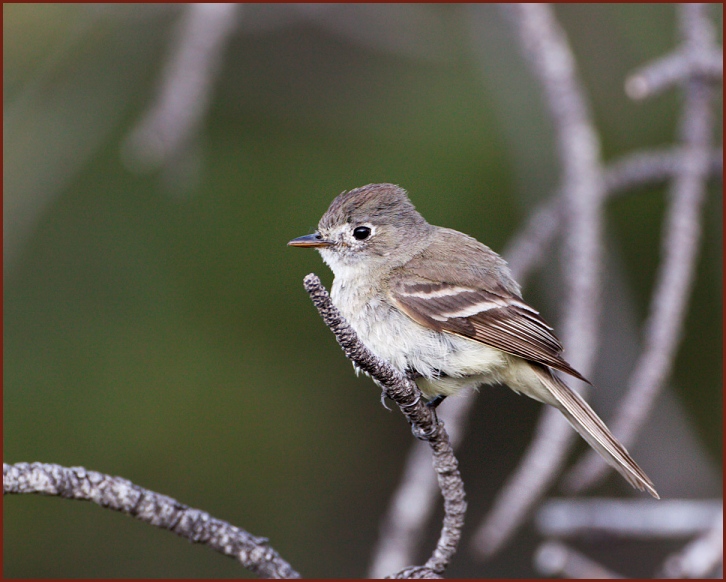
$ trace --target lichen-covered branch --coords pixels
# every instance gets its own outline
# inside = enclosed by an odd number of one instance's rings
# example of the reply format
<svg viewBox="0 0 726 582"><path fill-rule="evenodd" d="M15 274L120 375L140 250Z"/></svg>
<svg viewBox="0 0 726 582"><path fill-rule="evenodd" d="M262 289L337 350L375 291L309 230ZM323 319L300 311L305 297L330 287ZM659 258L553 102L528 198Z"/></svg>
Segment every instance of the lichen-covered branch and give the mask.
<svg viewBox="0 0 726 582"><path fill-rule="evenodd" d="M258 537L214 517L203 511L189 507L172 498L143 488L125 479L87 470L82 467L67 468L55 464L33 463L18 463L13 465L3 463L3 495L32 493L81 500L91 501L101 506L121 512L154 526L169 530L191 542L205 545L223 554L236 559L246 568L262 577L271 578L300 578L299 574L269 545L267 539Z"/></svg>
<svg viewBox="0 0 726 582"><path fill-rule="evenodd" d="M379 578L412 562L415 553L421 540L425 536L426 526L433 513L437 498L438 486L435 473L431 469L430 453L424 444L416 441L409 454L400 483L392 497L387 511L382 520L379 538L372 554L372 559L368 574L368 578ZM473 389L448 399L446 405L438 408L437 413L447 428L452 446L455 450L462 440L466 422L466 417L477 394Z"/></svg>
<svg viewBox="0 0 726 582"><path fill-rule="evenodd" d="M385 395L397 404L418 435L425 439L433 451L433 465L444 500L444 517L442 530L436 547L432 555L423 567L408 568L392 577L427 577L432 573L440 576L456 551L461 535L466 507L463 483L458 468L458 462L455 457L446 430L433 411L424 404L419 390L415 383L401 374L389 364L376 356L362 344L351 327L333 304L327 292L316 275L310 274L304 278L304 286L325 323L332 331L347 357L357 367L376 380L383 390Z"/></svg>

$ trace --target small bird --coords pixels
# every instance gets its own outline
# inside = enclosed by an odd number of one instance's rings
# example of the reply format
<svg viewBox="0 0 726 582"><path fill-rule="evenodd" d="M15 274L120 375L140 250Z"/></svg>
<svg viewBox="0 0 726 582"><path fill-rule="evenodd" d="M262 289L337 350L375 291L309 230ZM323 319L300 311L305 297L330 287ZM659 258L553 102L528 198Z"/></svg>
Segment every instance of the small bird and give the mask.
<svg viewBox="0 0 726 582"><path fill-rule="evenodd" d="M562 358L563 346L538 312L523 301L519 285L513 279L506 262L490 248L461 232L429 224L416 210L404 189L389 183L367 185L339 194L319 221L317 232L291 240L289 246L316 248L335 275L330 298L368 349L403 373L415 378L420 389L434 407L466 386L503 383L511 389L559 409L579 434L634 487L660 498L649 478L586 402L555 373L560 371L590 383Z"/></svg>

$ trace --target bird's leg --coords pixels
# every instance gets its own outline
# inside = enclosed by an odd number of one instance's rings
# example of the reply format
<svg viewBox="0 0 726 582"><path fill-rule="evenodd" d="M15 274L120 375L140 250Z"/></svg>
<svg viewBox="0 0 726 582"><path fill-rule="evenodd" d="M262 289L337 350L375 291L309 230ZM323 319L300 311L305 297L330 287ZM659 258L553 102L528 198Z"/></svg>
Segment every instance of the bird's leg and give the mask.
<svg viewBox="0 0 726 582"><path fill-rule="evenodd" d="M433 411L437 410L436 409L447 396L445 395L439 395L426 402L426 406L430 408Z"/></svg>
<svg viewBox="0 0 726 582"><path fill-rule="evenodd" d="M426 402L426 406L433 410L437 408L446 397L446 395L439 395ZM423 375L416 371L410 368L405 369L405 374L408 379L415 381L419 378L423 378ZM436 377L446 377L446 375L439 371L436 371Z"/></svg>

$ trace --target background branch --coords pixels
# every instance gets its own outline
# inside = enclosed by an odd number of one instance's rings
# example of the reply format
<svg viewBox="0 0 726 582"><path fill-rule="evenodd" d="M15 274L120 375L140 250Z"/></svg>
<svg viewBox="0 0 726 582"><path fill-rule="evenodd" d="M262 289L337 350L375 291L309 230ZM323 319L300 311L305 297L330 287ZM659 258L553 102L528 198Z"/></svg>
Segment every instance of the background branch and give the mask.
<svg viewBox="0 0 726 582"><path fill-rule="evenodd" d="M687 545L680 551L673 554L667 558L664 564L662 573L665 577L676 578L701 578L712 574L720 567L721 571L714 574L718 577L723 577L723 506L721 510L712 514L711 527L705 532Z"/></svg>
<svg viewBox="0 0 726 582"><path fill-rule="evenodd" d="M542 263L563 226L566 202L559 191L531 213L524 227L510 241L502 254L506 258L515 279L520 281ZM680 173L685 162L681 146L659 150L647 150L628 154L608 164L603 173L605 196L610 199L644 186L668 180ZM723 169L723 149L719 148L710 154L709 175L713 177L722 177Z"/></svg>
<svg viewBox="0 0 726 582"><path fill-rule="evenodd" d="M612 571L563 543L555 541L547 541L540 545L535 554L534 561L536 569L546 576L576 579L619 579L625 577Z"/></svg>
<svg viewBox="0 0 726 582"><path fill-rule="evenodd" d="M535 514L535 523L539 531L546 536L561 537L580 537L584 535L603 534L622 537L648 539L695 535L707 531L712 527L714 516L722 512L722 504L721 500L669 499L661 501L632 499L589 498L587 499L552 499L545 502Z"/></svg>
<svg viewBox="0 0 726 582"><path fill-rule="evenodd" d="M711 161L710 148L713 120L711 112L713 90L708 82L693 74L686 86L684 108L679 131L679 138L683 145L678 171L668 192L669 206L663 230L662 253L648 318L644 330L644 347L629 381L626 395L619 403L618 410L610 424L612 430L626 447L632 444L648 416L672 369L682 333L686 310L693 285L701 236L701 210L704 202ZM680 7L681 28L684 36L684 52L701 51L703 39L713 39L713 31L706 17L705 5L690 4ZM581 491L595 484L608 473L607 465L588 452L567 477L566 484L574 492Z"/></svg>
<svg viewBox="0 0 726 582"><path fill-rule="evenodd" d="M568 360L585 376L589 376L598 340L596 330L600 302L598 289L601 266L603 184L600 165L599 140L592 122L584 91L577 76L575 62L565 34L558 23L550 6L538 4L512 5L519 40L534 74L542 85L554 123L562 173L562 198L567 209L563 257L566 292L564 303L567 307L562 327L564 345L568 347ZM491 510L477 531L474 541L475 552L484 557L490 556L500 549L519 527L536 501L545 493L562 466L576 434L557 409L547 408L542 414L533 439L520 464L498 495Z"/></svg>
<svg viewBox="0 0 726 582"><path fill-rule="evenodd" d="M3 463L3 495L29 493L63 497L70 499L91 501L103 507L115 510L162 529L166 529L194 543L206 545L218 552L236 559L245 567L258 575L269 578L300 578L299 574L270 546L267 539L254 536L240 528L211 516L206 512L183 505L174 499L143 488L125 479L87 470L82 467L68 468L53 464L33 463L19 463L12 465Z"/></svg>
<svg viewBox="0 0 726 582"><path fill-rule="evenodd" d="M183 6L183 10L178 26L176 42L172 48L160 80L156 98L137 125L129 134L123 147L125 158L131 168L145 171L164 166L190 152L211 102L213 85L222 63L222 54L231 35L235 31L237 17L241 6L233 3L191 3ZM187 155L184 166L189 166L190 161Z"/></svg>

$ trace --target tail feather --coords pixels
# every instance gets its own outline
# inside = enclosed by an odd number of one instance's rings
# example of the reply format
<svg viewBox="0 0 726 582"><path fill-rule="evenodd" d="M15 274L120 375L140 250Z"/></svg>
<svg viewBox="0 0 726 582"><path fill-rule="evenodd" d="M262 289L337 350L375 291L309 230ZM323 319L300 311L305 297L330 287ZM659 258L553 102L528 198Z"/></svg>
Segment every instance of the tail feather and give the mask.
<svg viewBox="0 0 726 582"><path fill-rule="evenodd" d="M642 491L646 490L656 499L660 498L651 480L632 458L626 449L612 434L605 424L582 398L549 370L543 366L533 366L537 375L549 390L558 403L560 409L569 422L578 432L603 458L610 465L615 469L634 487Z"/></svg>

